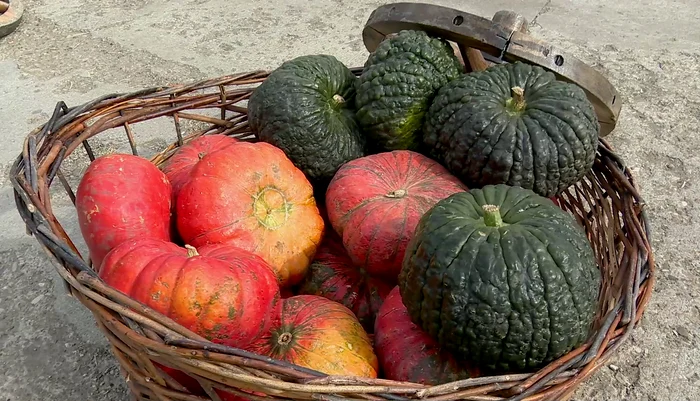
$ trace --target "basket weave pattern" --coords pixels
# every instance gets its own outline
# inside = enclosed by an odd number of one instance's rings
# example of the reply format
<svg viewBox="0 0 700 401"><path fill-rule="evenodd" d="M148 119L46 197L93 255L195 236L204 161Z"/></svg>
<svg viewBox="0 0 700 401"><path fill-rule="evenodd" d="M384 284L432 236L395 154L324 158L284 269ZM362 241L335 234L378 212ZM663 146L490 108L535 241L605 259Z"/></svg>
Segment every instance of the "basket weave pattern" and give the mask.
<svg viewBox="0 0 700 401"><path fill-rule="evenodd" d="M356 399L400 401L416 398L437 401L457 400L563 400L569 398L579 384L604 364L625 341L642 315L651 295L654 279L654 264L644 206L630 172L602 138L593 170L583 180L558 197L561 207L571 213L585 229L603 273L603 280L595 333L587 343L538 371L533 373L481 377L435 386L376 379L331 376L236 349L211 343L167 318L105 285L94 272L86 255L81 254L52 211L50 186L62 186L74 202L75 198L61 164L80 147L92 161L95 157L90 141L99 141L99 134L114 128L122 128L134 154L138 154L135 124L149 120L167 118L173 121L172 144L151 159L157 165L162 164L183 144L201 135L224 134L244 140L256 141L247 123L245 103L255 86L267 78L267 72L251 72L192 84L150 89L124 95L108 95L73 109L60 102L50 120L27 136L23 150L10 171L17 208L28 228L67 285L67 290L93 313L98 326L108 340L135 400L221 400L213 389L217 388L253 400L288 399L315 399L333 401ZM156 366L154 362L180 370L197 379L207 395L193 395ZM207 128L184 135L182 120L191 120L206 124ZM266 397L244 393L240 389L265 393ZM212 117L211 110L220 110L218 117Z"/></svg>

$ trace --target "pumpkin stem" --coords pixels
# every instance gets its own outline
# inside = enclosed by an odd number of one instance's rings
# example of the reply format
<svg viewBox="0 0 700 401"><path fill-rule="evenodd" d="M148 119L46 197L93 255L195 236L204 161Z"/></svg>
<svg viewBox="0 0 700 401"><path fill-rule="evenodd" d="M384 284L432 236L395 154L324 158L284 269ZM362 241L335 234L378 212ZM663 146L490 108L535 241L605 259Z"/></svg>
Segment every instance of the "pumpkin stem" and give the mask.
<svg viewBox="0 0 700 401"><path fill-rule="evenodd" d="M518 112L522 111L525 107L524 90L522 87L511 87L512 96L510 105L514 111Z"/></svg>
<svg viewBox="0 0 700 401"><path fill-rule="evenodd" d="M284 346L290 344L290 343L292 339L292 334L288 332L283 332L278 338L278 344Z"/></svg>
<svg viewBox="0 0 700 401"><path fill-rule="evenodd" d="M333 99L336 103L336 105L341 105L345 103L345 99L339 94L335 94L333 97Z"/></svg>
<svg viewBox="0 0 700 401"><path fill-rule="evenodd" d="M199 254L195 247L186 244L184 247L187 249L187 254L188 258L194 257L195 256L199 256Z"/></svg>
<svg viewBox="0 0 700 401"><path fill-rule="evenodd" d="M484 222L486 226L491 227L500 227L504 225L500 212L499 206L487 204L482 206L484 213Z"/></svg>
<svg viewBox="0 0 700 401"><path fill-rule="evenodd" d="M399 190L392 191L384 195L385 197L390 198L402 198L406 196L407 195L407 191L403 189L397 189Z"/></svg>

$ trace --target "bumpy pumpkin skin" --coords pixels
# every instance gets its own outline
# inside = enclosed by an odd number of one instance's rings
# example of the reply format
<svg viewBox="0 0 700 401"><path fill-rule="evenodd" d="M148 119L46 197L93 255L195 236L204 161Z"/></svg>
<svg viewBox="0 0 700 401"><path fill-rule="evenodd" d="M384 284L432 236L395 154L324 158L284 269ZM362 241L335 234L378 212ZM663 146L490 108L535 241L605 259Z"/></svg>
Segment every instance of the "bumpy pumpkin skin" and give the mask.
<svg viewBox="0 0 700 401"><path fill-rule="evenodd" d="M98 269L107 253L124 241L135 238L154 238L164 240L170 240L171 186L166 176L153 164L144 158L128 154L112 154L97 158L89 165L78 186L76 193L76 205L78 220L82 235L89 249L93 265Z"/></svg>
<svg viewBox="0 0 700 401"><path fill-rule="evenodd" d="M496 185L453 195L437 203L421 220L406 253L399 282L402 299L413 321L457 357L472 360L479 368L500 371L516 371L539 368L583 343L588 336L596 311L601 278L592 249L583 230L570 215L545 198L519 187ZM504 225L496 227L486 225L483 205L499 206Z"/></svg>
<svg viewBox="0 0 700 401"><path fill-rule="evenodd" d="M187 328L214 342L236 347L246 346L270 329L280 312L280 293L278 284L272 268L261 258L251 253L235 247L224 245L206 245L195 251L183 248L169 242L152 239L137 239L124 242L109 253L98 273L106 283L121 292L165 315Z"/></svg>
<svg viewBox="0 0 700 401"><path fill-rule="evenodd" d="M186 243L199 247L205 244L224 243L240 247L261 256L274 268L283 287L294 285L303 278L322 238L324 225L314 199L312 186L301 171L279 149L265 142L251 143L240 141L235 144L207 155L193 169L189 180L183 186L177 198L177 228Z"/></svg>
<svg viewBox="0 0 700 401"><path fill-rule="evenodd" d="M439 88L460 75L463 69L452 48L448 43L438 38L432 38L422 31L402 31L395 36L384 40L370 56L358 81L356 98L357 118L362 129L371 139L370 143L379 145L374 151L407 149L416 151L420 147L423 121L432 100Z"/></svg>
<svg viewBox="0 0 700 401"><path fill-rule="evenodd" d="M446 351L441 350L437 342L413 323L402 301L398 286L392 289L379 311L375 324L375 350L385 379L431 385L436 385L478 376L479 372L474 368L466 368Z"/></svg>
<svg viewBox="0 0 700 401"><path fill-rule="evenodd" d="M270 143L284 150L287 155L306 175L313 184L322 183L326 185L341 164L364 155L365 138L360 131L355 118L354 105L356 76L341 62L331 55L306 55L287 61L274 71L252 94L248 104L248 115L251 128L260 140Z"/></svg>
<svg viewBox="0 0 700 401"><path fill-rule="evenodd" d="M354 263L363 268L371 275L383 278L389 282L395 283L400 270L407 243L411 238L421 216L438 201L454 193L466 190L463 184L436 162L416 152L405 150L399 150L366 156L343 165L330 183L326 197L326 206L329 219L336 232L342 236L343 243Z"/></svg>
<svg viewBox="0 0 700 401"><path fill-rule="evenodd" d="M592 167L597 150L600 127L593 107L582 89L576 85L557 80L553 74L538 66L517 62L493 66L484 71L466 74L442 87L435 98L427 114L424 130L424 141L428 153L470 187L481 187L485 185L506 184L531 189L539 195L552 197L579 181ZM523 89L523 102L518 102L517 88Z"/></svg>
<svg viewBox="0 0 700 401"><path fill-rule="evenodd" d="M331 375L342 375L377 378L378 362L368 335L350 310L343 305L320 296L310 295L298 295L284 300L280 322L250 347L253 352Z"/></svg>
<svg viewBox="0 0 700 401"><path fill-rule="evenodd" d="M376 315L392 287L383 281L369 276L363 269L355 266L346 251L339 236L332 230L328 230L320 246L305 278L300 285L297 293L301 294L318 295L340 303L351 310L368 333L373 333Z"/></svg>

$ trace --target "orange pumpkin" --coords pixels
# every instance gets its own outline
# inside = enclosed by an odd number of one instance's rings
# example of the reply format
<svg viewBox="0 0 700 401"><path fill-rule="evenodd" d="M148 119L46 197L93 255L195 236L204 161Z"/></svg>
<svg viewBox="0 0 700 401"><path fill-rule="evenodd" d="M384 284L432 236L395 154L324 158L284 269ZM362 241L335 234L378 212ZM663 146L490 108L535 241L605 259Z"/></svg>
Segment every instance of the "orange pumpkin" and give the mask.
<svg viewBox="0 0 700 401"><path fill-rule="evenodd" d="M188 181L182 186L177 198L177 228L184 241L196 247L214 243L226 243L254 252L265 260L275 269L281 286L288 287L297 283L304 277L323 235L324 225L314 198L312 186L301 171L287 157L280 149L266 143L252 143L240 141L208 154L192 169Z"/></svg>
<svg viewBox="0 0 700 401"><path fill-rule="evenodd" d="M280 293L278 284L270 266L259 257L249 252L227 245L207 245L196 250L192 248L186 249L169 242L148 238L125 241L108 253L98 273L105 282L117 290L169 317L180 324L213 342L236 347L246 346L268 331L279 318L280 308Z"/></svg>
<svg viewBox="0 0 700 401"><path fill-rule="evenodd" d="M280 322L251 346L251 351L331 375L346 375L373 378L377 378L378 362L369 337L357 319L349 309L338 303L317 295L299 295L283 300L282 311Z"/></svg>

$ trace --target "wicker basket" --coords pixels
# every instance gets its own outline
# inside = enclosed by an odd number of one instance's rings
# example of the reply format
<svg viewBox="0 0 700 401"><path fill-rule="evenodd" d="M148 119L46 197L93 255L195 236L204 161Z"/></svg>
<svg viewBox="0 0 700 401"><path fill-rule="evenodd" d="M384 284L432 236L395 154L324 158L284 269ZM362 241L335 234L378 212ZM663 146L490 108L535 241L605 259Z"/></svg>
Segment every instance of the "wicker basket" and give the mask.
<svg viewBox="0 0 700 401"><path fill-rule="evenodd" d="M11 170L17 208L28 228L66 283L68 291L92 312L99 327L109 341L134 398L138 400L219 400L215 388L241 395L248 399L314 399L334 401L356 399L401 401L409 399L450 400L566 400L578 385L604 364L629 336L634 326L640 319L651 295L654 278L654 264L644 206L629 171L605 140L601 140L594 168L584 180L559 197L560 204L584 226L603 272L603 283L595 332L590 341L537 372L500 376L480 377L432 387L411 383L331 376L235 349L214 344L139 303L108 287L94 273L87 258L78 251L79 233L70 238L52 209L53 189L63 187L71 200L75 199L66 170L73 158L83 158L86 164L95 158L95 143L117 133L126 149L126 140L136 155L140 127L156 121L169 124L172 143L151 159L157 166L168 159L179 146L200 135L224 134L251 141L256 140L248 127L245 103L253 89L268 76L266 72L253 72L187 85L150 89L124 95L108 95L75 108L59 103L49 121L28 135L23 150ZM203 396L190 394L177 382L155 366L154 362L186 372L198 381L206 392ZM265 393L267 397L242 393L240 389ZM77 151L82 146L88 157Z"/></svg>

